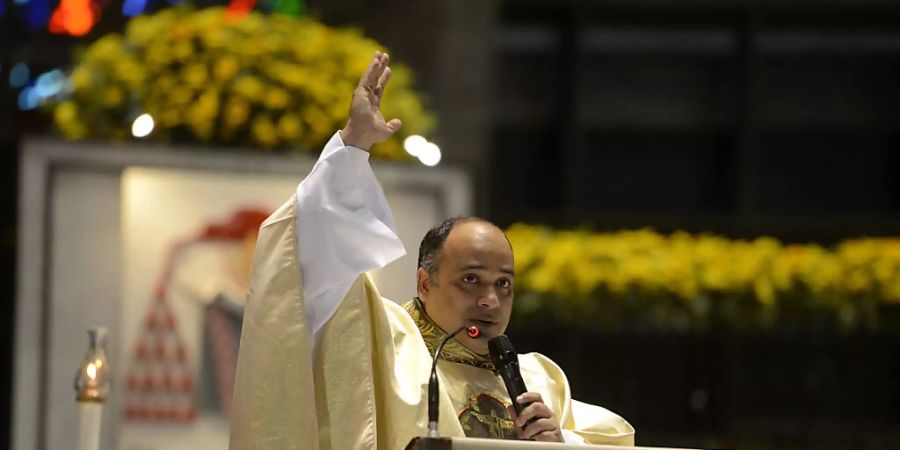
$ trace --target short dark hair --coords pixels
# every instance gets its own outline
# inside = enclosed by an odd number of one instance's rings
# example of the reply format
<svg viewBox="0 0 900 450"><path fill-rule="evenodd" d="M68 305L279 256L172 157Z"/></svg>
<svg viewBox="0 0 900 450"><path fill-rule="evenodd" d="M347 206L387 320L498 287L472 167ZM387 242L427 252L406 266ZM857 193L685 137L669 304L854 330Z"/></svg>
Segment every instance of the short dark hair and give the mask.
<svg viewBox="0 0 900 450"><path fill-rule="evenodd" d="M425 269L431 279L433 284L436 284L437 260L443 247L444 243L454 226L458 224L472 222L481 222L493 226L502 232L502 230L491 222L481 218L472 216L468 216L460 217L458 216L447 219L431 228L425 235L420 244L417 266Z"/></svg>

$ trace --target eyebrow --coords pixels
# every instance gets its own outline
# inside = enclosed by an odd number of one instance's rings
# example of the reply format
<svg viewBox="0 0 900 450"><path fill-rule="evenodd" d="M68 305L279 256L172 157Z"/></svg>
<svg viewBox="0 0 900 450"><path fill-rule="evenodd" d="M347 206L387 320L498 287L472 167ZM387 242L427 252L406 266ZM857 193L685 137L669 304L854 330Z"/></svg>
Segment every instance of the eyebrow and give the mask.
<svg viewBox="0 0 900 450"><path fill-rule="evenodd" d="M468 264L460 267L459 270L463 271L466 270L482 270L486 268L483 264L473 263L472 264ZM500 271L504 273L508 274L512 276L516 276L514 270L510 269L501 268Z"/></svg>

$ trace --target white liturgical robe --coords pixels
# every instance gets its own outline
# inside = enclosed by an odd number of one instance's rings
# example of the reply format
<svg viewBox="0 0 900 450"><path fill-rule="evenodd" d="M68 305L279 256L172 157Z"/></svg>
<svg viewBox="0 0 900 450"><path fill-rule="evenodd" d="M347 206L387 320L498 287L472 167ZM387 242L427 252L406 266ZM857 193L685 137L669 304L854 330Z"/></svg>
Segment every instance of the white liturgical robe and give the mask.
<svg viewBox="0 0 900 450"><path fill-rule="evenodd" d="M297 187L297 193L264 222L260 230L249 287L236 375L230 443L232 450L258 449L285 450L401 449L413 438L427 434L427 387L434 344L446 334L429 319L417 300L401 305L382 298L365 272L384 266L404 254L388 204L368 162L368 152L344 145L336 132L308 177ZM439 360L441 435L502 438L516 435L508 410L510 401L502 381L485 355L478 355L451 339ZM567 441L604 444L633 445L634 430L624 419L606 409L572 400L564 372L540 353L520 354L521 375L530 391L538 392L557 417Z"/></svg>

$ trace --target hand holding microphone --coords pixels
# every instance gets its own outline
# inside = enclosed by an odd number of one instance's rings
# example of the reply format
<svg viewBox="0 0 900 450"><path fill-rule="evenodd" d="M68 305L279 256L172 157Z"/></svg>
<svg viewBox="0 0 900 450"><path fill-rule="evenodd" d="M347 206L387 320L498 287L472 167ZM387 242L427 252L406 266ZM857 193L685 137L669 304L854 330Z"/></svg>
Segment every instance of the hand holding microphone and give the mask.
<svg viewBox="0 0 900 450"><path fill-rule="evenodd" d="M521 439L531 439L539 441L564 442L557 418L553 412L543 401L539 393L528 392L520 373L517 355L508 337L503 334L488 341L491 358L509 393L514 409L512 413L516 426L517 435ZM463 326L446 336L437 347L433 359L428 390L428 437L438 437L439 384L436 369L436 365L443 347L452 338L465 330L468 336L473 339L479 337L481 331L475 326Z"/></svg>
<svg viewBox="0 0 900 450"><path fill-rule="evenodd" d="M553 412L543 401L539 393L527 391L519 368L518 357L508 337L504 335L500 335L491 339L488 343L491 357L497 371L503 380L512 401L517 434L519 438L543 441L564 442L557 418Z"/></svg>

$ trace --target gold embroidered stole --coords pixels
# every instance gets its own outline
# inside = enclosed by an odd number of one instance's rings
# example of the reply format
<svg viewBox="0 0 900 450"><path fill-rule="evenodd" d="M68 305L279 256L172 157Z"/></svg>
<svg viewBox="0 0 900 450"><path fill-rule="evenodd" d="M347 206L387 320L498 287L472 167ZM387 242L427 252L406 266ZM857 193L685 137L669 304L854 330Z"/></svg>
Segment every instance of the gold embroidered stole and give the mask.
<svg viewBox="0 0 900 450"><path fill-rule="evenodd" d="M444 386L457 408L459 421L467 437L516 439L515 426L508 408L510 404L502 379L495 373L493 364L488 355L480 355L467 348L455 339L450 339L444 347L439 358L459 365L444 366L443 377L458 381L452 386ZM432 357L441 341L446 337L447 333L434 323L425 311L420 299L416 298L404 305L404 309L408 312L415 322Z"/></svg>

